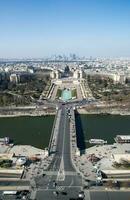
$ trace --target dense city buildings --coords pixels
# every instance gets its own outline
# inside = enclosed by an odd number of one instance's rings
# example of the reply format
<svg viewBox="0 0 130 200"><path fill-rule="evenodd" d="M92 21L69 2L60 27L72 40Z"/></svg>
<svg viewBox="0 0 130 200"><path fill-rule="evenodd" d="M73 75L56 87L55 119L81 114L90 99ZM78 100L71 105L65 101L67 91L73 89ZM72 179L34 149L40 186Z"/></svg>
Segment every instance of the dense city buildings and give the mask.
<svg viewBox="0 0 130 200"><path fill-rule="evenodd" d="M25 0L5 0L0 2L0 121L0 200L90 200L130 200L130 88L130 1L116 0L86 0L82 1L68 0L33 0L29 1Z"/></svg>
<svg viewBox="0 0 130 200"><path fill-rule="evenodd" d="M90 139L85 141L82 129L79 118L77 123L77 116L83 113L91 114L95 113L101 115L130 113L129 96L129 60L115 59L111 60L105 59L92 59L72 60L67 59L67 61L47 60L38 61L34 60L14 61L7 61L1 62L1 103L0 112L1 116L28 116L55 115L55 116L48 146L44 149L37 148L27 145L18 145L13 143L12 139L6 136L0 139L0 148L1 164L0 175L5 178L5 173L7 178L6 184L12 184L15 192L27 190L26 198L39 199L43 197L52 199L59 198L65 193L66 198L71 198L88 199L88 195L97 190L105 192L107 187L110 191L120 189L129 184L128 178L130 174L128 169L129 163L129 150L130 146L129 139L130 135L119 133L113 140L114 144L109 144L109 142L103 138L95 138L90 135ZM11 197L12 185L3 192L4 196L8 195ZM17 185L9 178L16 178ZM20 196L17 193L12 195ZM69 192L71 187L72 193ZM20 189L16 188L20 185ZM58 190L62 187L62 191ZM117 66L119 69L117 73Z"/></svg>

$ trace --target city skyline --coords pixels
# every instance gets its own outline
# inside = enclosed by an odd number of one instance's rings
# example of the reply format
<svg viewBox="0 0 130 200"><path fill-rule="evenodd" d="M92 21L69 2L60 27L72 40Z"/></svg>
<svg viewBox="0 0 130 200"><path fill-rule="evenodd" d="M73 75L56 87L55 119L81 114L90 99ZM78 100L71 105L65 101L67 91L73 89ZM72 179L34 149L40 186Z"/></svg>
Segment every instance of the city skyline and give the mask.
<svg viewBox="0 0 130 200"><path fill-rule="evenodd" d="M105 0L82 1L66 0L61 1L57 0L42 1L40 0L36 1L32 0L12 1L6 0L0 2L0 17L1 21L0 44L0 58L33 58L48 57L55 54L63 54L67 55L73 52L79 56L94 57L130 57L130 42L129 38L130 32L129 22L130 16L130 4L129 0L124 1L122 0L117 0L113 1L111 0L103 1Z"/></svg>

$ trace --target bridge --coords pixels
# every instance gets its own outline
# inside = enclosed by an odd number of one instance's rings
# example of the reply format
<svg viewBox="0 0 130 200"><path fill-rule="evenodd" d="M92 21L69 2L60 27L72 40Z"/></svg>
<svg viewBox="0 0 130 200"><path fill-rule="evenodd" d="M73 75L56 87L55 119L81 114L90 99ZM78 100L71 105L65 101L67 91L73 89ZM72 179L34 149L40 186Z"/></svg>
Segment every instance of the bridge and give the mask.
<svg viewBox="0 0 130 200"><path fill-rule="evenodd" d="M48 192L48 200L49 198L51 189L52 190L56 190L58 186L58 188L66 188L66 190L72 189L75 194L77 194L76 190L77 191L81 191L82 185L82 178L78 172L77 172L72 159L73 149L71 142L71 132L72 124L75 125L74 120L70 120L71 116L74 112L71 106L69 105L60 105L59 110L58 108L57 114L55 118L51 136L48 151L49 151L49 155L52 155L52 161L47 170L47 171L44 172L45 176L44 177L40 177L36 180L36 184L38 188L40 188L41 189L37 192L37 196L39 200L40 198L39 196L42 192L42 199ZM75 144L74 148L77 148ZM69 110L69 114L68 116L68 112Z"/></svg>

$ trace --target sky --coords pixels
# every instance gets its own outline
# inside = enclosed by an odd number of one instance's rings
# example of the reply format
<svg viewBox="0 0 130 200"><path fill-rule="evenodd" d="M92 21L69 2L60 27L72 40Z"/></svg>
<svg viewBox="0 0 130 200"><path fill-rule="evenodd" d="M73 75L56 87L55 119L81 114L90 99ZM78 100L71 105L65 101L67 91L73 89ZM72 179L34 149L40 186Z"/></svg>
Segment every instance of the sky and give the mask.
<svg viewBox="0 0 130 200"><path fill-rule="evenodd" d="M65 54L74 53L80 56L107 57L130 57L130 0L0 0L0 58L36 58L47 57L56 54Z"/></svg>

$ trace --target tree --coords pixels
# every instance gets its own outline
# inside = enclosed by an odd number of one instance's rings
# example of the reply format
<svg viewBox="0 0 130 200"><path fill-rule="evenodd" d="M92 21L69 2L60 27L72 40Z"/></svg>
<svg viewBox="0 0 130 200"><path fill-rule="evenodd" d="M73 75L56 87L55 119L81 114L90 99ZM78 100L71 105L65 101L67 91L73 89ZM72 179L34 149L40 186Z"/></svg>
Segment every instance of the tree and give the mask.
<svg viewBox="0 0 130 200"><path fill-rule="evenodd" d="M65 68L64 72L67 74L71 71L70 70L68 64Z"/></svg>

